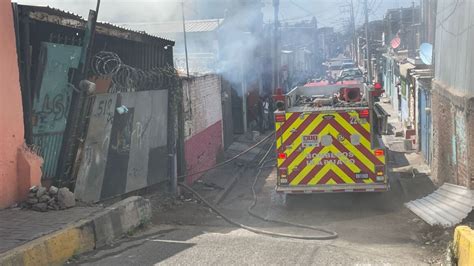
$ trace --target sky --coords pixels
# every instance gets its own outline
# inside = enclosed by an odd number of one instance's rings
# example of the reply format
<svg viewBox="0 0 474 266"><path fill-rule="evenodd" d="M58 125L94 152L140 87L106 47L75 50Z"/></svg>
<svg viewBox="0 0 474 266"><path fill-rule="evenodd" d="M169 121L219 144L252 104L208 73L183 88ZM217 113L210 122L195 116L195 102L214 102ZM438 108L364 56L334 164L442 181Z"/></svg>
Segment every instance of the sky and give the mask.
<svg viewBox="0 0 474 266"><path fill-rule="evenodd" d="M165 20L175 20L180 19L181 13L180 5L181 0L101 0L101 7L99 13L99 20L118 24L122 23L151 22L155 22ZM313 16L317 17L319 27L330 26L340 29L348 23L349 13L349 7L351 0L280 0L280 19L285 22L297 21L302 18L309 19ZM96 4L96 0L13 0L21 4L50 6L78 14L86 18L89 9L95 9ZM394 8L407 7L412 5L413 0L368 0L369 12L369 20L381 19L387 9ZM225 0L184 0L185 12L190 17L199 17L205 12L216 8ZM361 25L364 20L363 9L363 0L352 0L354 4L354 10L357 25ZM263 10L265 23L271 21L273 16L273 11L272 0L263 0L264 6ZM421 0L415 0L417 6Z"/></svg>

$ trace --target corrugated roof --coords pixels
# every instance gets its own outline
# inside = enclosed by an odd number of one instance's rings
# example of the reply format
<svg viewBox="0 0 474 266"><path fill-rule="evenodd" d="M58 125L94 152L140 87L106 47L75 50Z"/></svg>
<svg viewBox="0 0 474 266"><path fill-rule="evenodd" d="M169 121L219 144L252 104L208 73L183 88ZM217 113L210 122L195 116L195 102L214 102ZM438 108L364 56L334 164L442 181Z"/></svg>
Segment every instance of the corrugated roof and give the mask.
<svg viewBox="0 0 474 266"><path fill-rule="evenodd" d="M408 70L415 68L416 67L412 64L410 63L406 63L404 64L400 64L399 68L400 70L400 74L404 77L406 78Z"/></svg>
<svg viewBox="0 0 474 266"><path fill-rule="evenodd" d="M444 227L451 227L459 223L471 212L474 205L473 202L474 201L473 192L465 187L455 185L447 183L445 183L437 190L431 194L419 199L407 203L404 205L430 225L440 225Z"/></svg>
<svg viewBox="0 0 474 266"><path fill-rule="evenodd" d="M171 33L183 33L183 26L182 21L169 21L167 22L151 22L129 23L119 23L119 25L123 26L137 30L143 30L152 34L158 34L156 35ZM186 28L186 32L211 32L217 30L222 23L224 19L208 19L206 20L188 20L185 22Z"/></svg>
<svg viewBox="0 0 474 266"><path fill-rule="evenodd" d="M29 12L29 18L35 20L52 23L64 26L76 28L84 28L86 23L85 19L79 15L48 6L17 5L25 9ZM171 40L152 34L142 31L127 28L106 22L97 21L97 32L118 37L129 38L133 38L133 36L148 37L157 39L161 39L170 43L170 44L174 43Z"/></svg>

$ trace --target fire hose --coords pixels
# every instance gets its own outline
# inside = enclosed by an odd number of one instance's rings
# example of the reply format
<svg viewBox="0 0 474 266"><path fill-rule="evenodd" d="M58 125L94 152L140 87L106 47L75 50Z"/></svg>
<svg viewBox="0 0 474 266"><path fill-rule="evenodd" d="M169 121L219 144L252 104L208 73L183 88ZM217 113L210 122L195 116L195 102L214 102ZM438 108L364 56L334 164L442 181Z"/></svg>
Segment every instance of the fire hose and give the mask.
<svg viewBox="0 0 474 266"><path fill-rule="evenodd" d="M301 228L323 233L326 235L305 235L289 234L274 232L253 227L240 223L232 219L223 213L215 206L202 197L199 193L184 183L177 184L190 192L214 212L226 221L231 224L251 232L270 236L308 240L328 240L337 238L338 234L335 232L324 228L283 221L267 218L260 215L253 211L253 208L257 205L258 199L256 191L256 185L265 163L271 161L266 159L270 153L274 145L271 144L257 165L258 169L253 181L252 188L253 201L246 210L252 216L263 221L292 227ZM188 175L179 176L184 177L206 172L231 162L235 160L239 157L247 153L268 140L274 135L270 134L244 151L229 159L210 168Z"/></svg>

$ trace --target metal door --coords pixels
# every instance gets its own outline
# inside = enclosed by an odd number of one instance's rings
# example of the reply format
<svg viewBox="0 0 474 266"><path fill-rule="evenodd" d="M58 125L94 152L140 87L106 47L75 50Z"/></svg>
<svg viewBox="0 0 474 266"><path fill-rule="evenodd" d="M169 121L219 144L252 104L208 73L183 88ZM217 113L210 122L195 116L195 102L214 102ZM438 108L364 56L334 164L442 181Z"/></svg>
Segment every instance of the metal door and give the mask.
<svg viewBox="0 0 474 266"><path fill-rule="evenodd" d="M223 129L224 149L226 149L232 144L233 140L233 135L234 131L233 127L232 104L232 91L230 83L221 78L222 98L222 113Z"/></svg>
<svg viewBox="0 0 474 266"><path fill-rule="evenodd" d="M431 96L428 90L420 90L420 100L419 104L420 108L419 112L420 114L420 128L421 132L420 136L421 150L426 163L430 164L431 162L431 117Z"/></svg>
<svg viewBox="0 0 474 266"><path fill-rule="evenodd" d="M69 70L72 68L77 68L81 53L81 46L75 46L43 42L41 45L39 65L37 73L37 84L33 101L32 113L33 137L33 144L37 146L44 161L42 172L43 172L42 179L49 179L55 177L62 144L67 121L72 94L73 87L69 84Z"/></svg>

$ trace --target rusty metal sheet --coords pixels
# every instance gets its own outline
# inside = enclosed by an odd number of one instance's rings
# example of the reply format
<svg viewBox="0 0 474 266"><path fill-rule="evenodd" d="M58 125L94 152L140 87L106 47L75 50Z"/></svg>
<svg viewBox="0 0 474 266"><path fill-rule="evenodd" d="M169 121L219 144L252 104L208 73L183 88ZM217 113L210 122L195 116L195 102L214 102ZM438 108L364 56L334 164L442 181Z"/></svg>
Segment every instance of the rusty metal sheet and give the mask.
<svg viewBox="0 0 474 266"><path fill-rule="evenodd" d="M73 89L68 82L68 73L71 68L77 68L80 59L81 47L75 46L50 43L45 42L41 44L39 70L38 69L39 85L35 92L32 110L32 119L33 143L39 147L40 153L44 160L43 171L43 178L51 178L55 177L64 133L66 126Z"/></svg>
<svg viewBox="0 0 474 266"><path fill-rule="evenodd" d="M79 172L76 183L75 194L78 199L88 202L94 202L136 190L168 179L167 123L168 97L168 90L156 90L114 94L98 94L93 109L93 113L90 122ZM124 105L129 111L120 115L115 109ZM102 110L101 106L107 109L105 117L101 116Z"/></svg>
<svg viewBox="0 0 474 266"><path fill-rule="evenodd" d="M88 132L84 147L82 153L82 158L75 187L75 194L80 198L86 199L95 198L100 195L105 167L107 160L107 152L109 148L110 138L110 134L112 127L114 117L116 102L116 94L102 94L96 96L91 115Z"/></svg>

